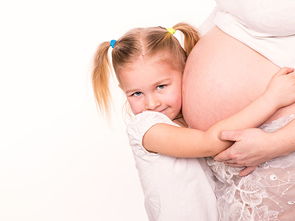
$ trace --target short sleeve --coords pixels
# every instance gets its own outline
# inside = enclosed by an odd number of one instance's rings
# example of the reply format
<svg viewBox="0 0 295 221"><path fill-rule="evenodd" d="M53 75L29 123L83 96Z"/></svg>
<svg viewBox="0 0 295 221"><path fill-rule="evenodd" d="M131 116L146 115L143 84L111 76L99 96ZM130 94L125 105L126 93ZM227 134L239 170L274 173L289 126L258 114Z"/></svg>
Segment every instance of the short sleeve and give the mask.
<svg viewBox="0 0 295 221"><path fill-rule="evenodd" d="M155 154L146 150L142 145L142 141L143 137L148 130L153 126L156 124L160 123L164 123L176 126L176 124L171 121L167 116L161 113L157 112L150 111L146 111L139 114L138 114L132 119L130 121L127 125L127 133L129 138L129 142L131 146L135 152L136 155L151 154Z"/></svg>

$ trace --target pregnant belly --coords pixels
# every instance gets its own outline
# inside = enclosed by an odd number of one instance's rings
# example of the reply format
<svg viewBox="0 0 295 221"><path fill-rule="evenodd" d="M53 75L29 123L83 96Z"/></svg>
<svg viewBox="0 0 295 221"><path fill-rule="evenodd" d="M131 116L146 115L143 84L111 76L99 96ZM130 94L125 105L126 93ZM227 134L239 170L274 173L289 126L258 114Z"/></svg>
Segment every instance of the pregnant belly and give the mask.
<svg viewBox="0 0 295 221"><path fill-rule="evenodd" d="M279 67L272 63L263 56L235 39L226 34L219 29L215 27L202 37L189 56L184 74L183 83L183 114L186 121L190 127L205 130L216 122L225 118L237 112L259 96L263 92L274 73L279 70ZM287 114L295 112L295 105L281 109L268 120L269 121Z"/></svg>

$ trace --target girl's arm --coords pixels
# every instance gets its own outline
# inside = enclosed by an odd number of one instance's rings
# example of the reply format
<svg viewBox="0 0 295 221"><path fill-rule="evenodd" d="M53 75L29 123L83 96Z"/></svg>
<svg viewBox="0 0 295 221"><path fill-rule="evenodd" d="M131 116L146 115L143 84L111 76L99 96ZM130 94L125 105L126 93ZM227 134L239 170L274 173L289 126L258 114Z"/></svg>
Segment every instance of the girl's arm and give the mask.
<svg viewBox="0 0 295 221"><path fill-rule="evenodd" d="M186 128L181 128L165 124L156 124L147 131L143 138L143 146L149 151L176 157L198 157L213 156L230 146L232 142L219 140L219 135L221 131L226 130L245 129L243 128L255 127L261 124L277 110L277 109L295 102L295 73L286 75L294 70L293 69L287 68L283 68L274 76L263 95L262 95L238 113L228 118L217 123L211 127L205 132L198 130Z"/></svg>

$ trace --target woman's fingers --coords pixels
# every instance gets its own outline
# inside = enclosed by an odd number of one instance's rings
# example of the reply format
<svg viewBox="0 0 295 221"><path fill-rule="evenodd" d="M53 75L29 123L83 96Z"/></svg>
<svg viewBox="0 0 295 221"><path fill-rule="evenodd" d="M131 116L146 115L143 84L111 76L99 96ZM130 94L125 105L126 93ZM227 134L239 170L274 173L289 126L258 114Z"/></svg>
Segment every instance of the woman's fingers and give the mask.
<svg viewBox="0 0 295 221"><path fill-rule="evenodd" d="M255 166L250 166L252 167L247 167L244 169L240 171L239 176L246 176L253 172L256 168Z"/></svg>

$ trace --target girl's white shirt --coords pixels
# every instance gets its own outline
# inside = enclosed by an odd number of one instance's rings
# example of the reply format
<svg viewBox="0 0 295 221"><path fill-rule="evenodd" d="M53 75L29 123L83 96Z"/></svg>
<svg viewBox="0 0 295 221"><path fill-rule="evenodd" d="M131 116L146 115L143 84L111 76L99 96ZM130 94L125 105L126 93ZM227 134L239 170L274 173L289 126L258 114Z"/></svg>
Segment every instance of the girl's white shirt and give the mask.
<svg viewBox="0 0 295 221"><path fill-rule="evenodd" d="M142 140L145 133L155 124L162 123L178 126L162 113L149 111L146 111L131 118L127 125L127 130L132 150L145 198L145 207L150 221L181 221L179 220L192 221L200 220L209 221L216 221L218 216L217 214L216 199L213 191L213 187L211 181L210 173L204 159L192 159L176 158L150 152L145 149L142 144Z"/></svg>

